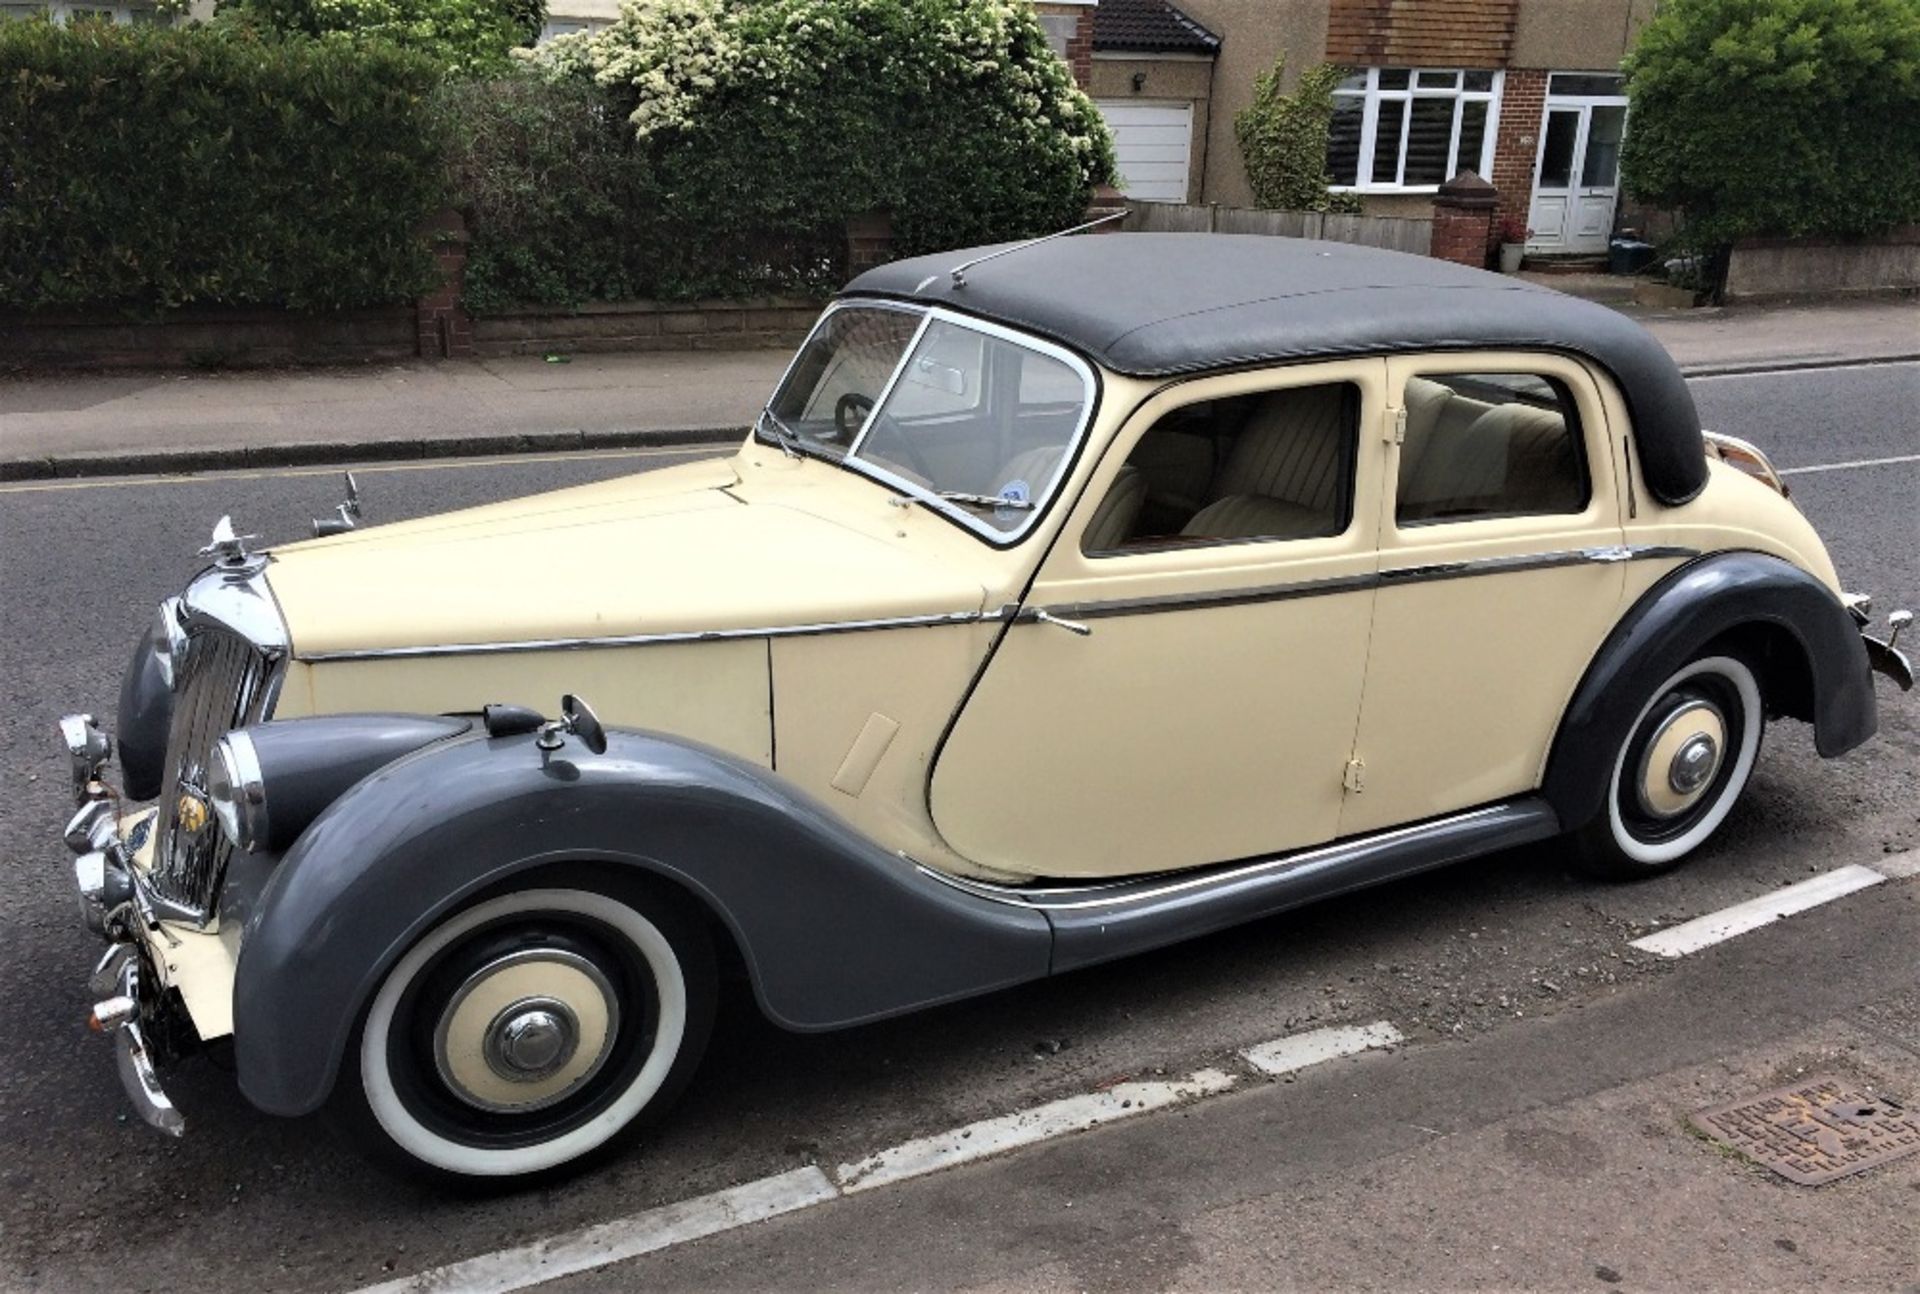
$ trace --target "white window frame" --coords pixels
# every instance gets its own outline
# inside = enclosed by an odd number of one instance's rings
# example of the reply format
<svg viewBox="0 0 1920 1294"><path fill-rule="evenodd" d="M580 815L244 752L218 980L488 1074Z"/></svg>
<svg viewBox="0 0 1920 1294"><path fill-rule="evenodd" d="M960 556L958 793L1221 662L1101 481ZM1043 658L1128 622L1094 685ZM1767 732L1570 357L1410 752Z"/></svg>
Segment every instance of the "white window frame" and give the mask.
<svg viewBox="0 0 1920 1294"><path fill-rule="evenodd" d="M1335 183L1328 186L1332 192L1426 194L1437 192L1439 184L1409 185L1403 184L1412 100L1417 99L1449 99L1455 106L1447 156L1457 155L1462 116L1461 105L1477 101L1488 104L1481 155L1470 168L1485 179L1490 173L1496 144L1505 70L1493 70L1490 90L1464 90L1464 72L1489 70L1427 67L1393 68L1369 67L1364 87L1334 90L1334 99L1362 98L1364 104L1356 175L1371 175L1379 119L1383 104L1401 114L1399 152L1395 162L1392 182L1374 182L1369 178L1356 183ZM1408 71L1408 86L1404 89L1380 89L1379 78L1382 70ZM1420 86L1421 77L1451 77L1451 87ZM1466 167L1466 159L1456 159L1456 170Z"/></svg>
<svg viewBox="0 0 1920 1294"><path fill-rule="evenodd" d="M40 10L47 13L56 24L65 25L79 17L91 14L99 14L118 24L130 24L133 20L133 14L137 11L149 14L156 23L171 23L171 16L159 14L152 2L130 4L123 0L48 0L39 6Z"/></svg>

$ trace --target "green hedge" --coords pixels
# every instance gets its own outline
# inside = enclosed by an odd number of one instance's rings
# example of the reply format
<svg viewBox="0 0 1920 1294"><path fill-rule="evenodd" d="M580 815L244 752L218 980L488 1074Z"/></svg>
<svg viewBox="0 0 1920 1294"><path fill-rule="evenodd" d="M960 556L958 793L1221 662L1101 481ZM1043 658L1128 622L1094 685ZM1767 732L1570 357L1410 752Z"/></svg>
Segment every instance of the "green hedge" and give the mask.
<svg viewBox="0 0 1920 1294"><path fill-rule="evenodd" d="M36 20L0 24L0 307L32 309L111 305L150 309L200 304L341 308L408 302L436 280L433 259L420 227L444 202L445 180L427 99L440 75L432 62L382 46L345 41L267 41L217 25L171 28L84 23L60 27Z"/></svg>
<svg viewBox="0 0 1920 1294"><path fill-rule="evenodd" d="M1707 250L1753 235L1862 235L1920 220L1920 0L1667 0L1641 34L1626 63L1631 111L1622 157L1623 182L1635 197L1682 213L1687 241Z"/></svg>
<svg viewBox="0 0 1920 1294"><path fill-rule="evenodd" d="M650 169L606 94L588 81L552 83L525 77L500 81L451 83L436 98L452 187L468 223L471 240L465 278L465 299L469 310L485 314L516 303L569 305L592 300L615 301L652 295L658 278L658 191Z"/></svg>

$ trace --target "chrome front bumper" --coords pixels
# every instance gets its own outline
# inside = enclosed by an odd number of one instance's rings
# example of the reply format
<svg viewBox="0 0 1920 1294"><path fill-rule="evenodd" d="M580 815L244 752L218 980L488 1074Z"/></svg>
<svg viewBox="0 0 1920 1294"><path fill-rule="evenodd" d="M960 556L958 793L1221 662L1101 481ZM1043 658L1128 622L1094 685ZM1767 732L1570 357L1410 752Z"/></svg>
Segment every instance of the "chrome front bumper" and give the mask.
<svg viewBox="0 0 1920 1294"><path fill-rule="evenodd" d="M1915 680L1913 665L1907 655L1896 647L1896 642L1913 620L1912 611L1898 610L1888 615L1888 632L1884 640L1866 632L1872 618L1872 600L1870 596L1854 594L1843 599L1844 605L1860 630L1871 670L1889 678L1903 691L1912 691Z"/></svg>
<svg viewBox="0 0 1920 1294"><path fill-rule="evenodd" d="M99 777L112 745L89 715L70 715L61 720L62 737L69 757L76 810L62 836L74 856L74 873L82 921L111 944L92 974L89 986L96 999L88 1025L114 1038L121 1081L143 1122L174 1137L184 1134L186 1121L161 1088L147 1028L166 1009L145 966L139 933L142 917L132 861L141 841L123 837L114 792Z"/></svg>

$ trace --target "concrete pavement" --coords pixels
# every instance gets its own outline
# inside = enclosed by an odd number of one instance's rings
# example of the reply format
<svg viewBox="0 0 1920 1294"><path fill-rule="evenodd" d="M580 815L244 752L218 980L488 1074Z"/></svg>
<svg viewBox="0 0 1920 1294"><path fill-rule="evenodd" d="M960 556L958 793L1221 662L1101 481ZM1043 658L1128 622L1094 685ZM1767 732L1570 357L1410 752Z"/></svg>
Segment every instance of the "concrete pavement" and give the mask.
<svg viewBox="0 0 1920 1294"><path fill-rule="evenodd" d="M790 357L786 351L584 354L556 364L534 357L303 370L0 377L0 480L361 460L399 459L711 441L739 435L771 392ZM1765 370L1920 357L1920 304L1904 299L1833 304L1662 311L1626 309L1654 332L1689 373Z"/></svg>

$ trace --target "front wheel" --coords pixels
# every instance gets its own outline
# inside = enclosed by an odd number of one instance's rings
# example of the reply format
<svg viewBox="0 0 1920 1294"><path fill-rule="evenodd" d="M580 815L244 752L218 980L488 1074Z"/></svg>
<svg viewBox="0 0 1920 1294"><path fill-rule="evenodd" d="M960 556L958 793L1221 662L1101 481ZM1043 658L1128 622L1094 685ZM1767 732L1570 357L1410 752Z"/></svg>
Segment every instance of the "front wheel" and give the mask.
<svg viewBox="0 0 1920 1294"><path fill-rule="evenodd" d="M1751 668L1737 656L1720 654L1698 657L1668 678L1646 701L1614 756L1604 810L1576 839L1580 861L1587 871L1615 880L1651 876L1674 868L1720 827L1749 780L1761 740L1765 718L1760 687Z"/></svg>
<svg viewBox="0 0 1920 1294"><path fill-rule="evenodd" d="M714 1013L716 978L711 942L700 923L664 897L618 897L595 890L556 887L520 890L483 900L449 917L414 944L389 971L366 1012L357 1054L363 1111L403 1159L430 1174L470 1180L521 1178L579 1164L662 1111L689 1079L703 1050Z"/></svg>

